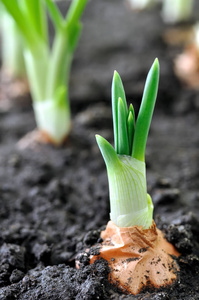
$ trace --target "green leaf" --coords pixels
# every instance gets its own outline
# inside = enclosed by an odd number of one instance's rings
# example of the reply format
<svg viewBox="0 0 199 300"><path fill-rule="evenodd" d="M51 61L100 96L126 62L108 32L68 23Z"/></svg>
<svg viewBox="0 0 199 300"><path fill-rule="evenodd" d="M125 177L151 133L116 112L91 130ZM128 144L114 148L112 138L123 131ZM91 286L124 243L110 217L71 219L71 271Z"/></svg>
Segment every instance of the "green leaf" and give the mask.
<svg viewBox="0 0 199 300"><path fill-rule="evenodd" d="M127 122L128 137L129 145L129 154L131 154L132 150L133 140L135 128L135 121L134 117L132 113L132 111L129 111Z"/></svg>
<svg viewBox="0 0 199 300"><path fill-rule="evenodd" d="M145 151L147 139L151 121L155 103L157 95L159 79L159 64L158 59L155 59L155 60L148 74L146 81L142 100L139 112L136 123L135 132L133 142L133 147L132 156L137 159L141 161L145 161Z"/></svg>
<svg viewBox="0 0 199 300"><path fill-rule="evenodd" d="M129 115L131 111L134 121L135 124L135 114L134 109L132 104L130 104L128 112L128 116Z"/></svg>
<svg viewBox="0 0 199 300"><path fill-rule="evenodd" d="M66 106L69 111L70 109L69 104L67 100L66 100L68 97L67 89L65 85L59 85L57 89L55 91L54 97L54 101L56 102L58 107L65 109Z"/></svg>
<svg viewBox="0 0 199 300"><path fill-rule="evenodd" d="M112 168L119 164L119 160L117 155L114 149L110 143L105 139L99 135L96 135L96 140L101 152L105 162L107 166L107 168Z"/></svg>
<svg viewBox="0 0 199 300"><path fill-rule="evenodd" d="M118 134L118 99L121 98L123 102L124 107L125 115L127 115L127 109L126 98L124 88L120 77L118 73L115 71L113 76L112 85L112 109L113 123L114 139L115 149L117 153L119 153Z"/></svg>
<svg viewBox="0 0 199 300"><path fill-rule="evenodd" d="M57 6L52 0L45 0L47 8L54 25L57 31L58 30L62 28L64 23L64 19Z"/></svg>
<svg viewBox="0 0 199 300"><path fill-rule="evenodd" d="M31 27L31 31L33 31L42 39L46 42L48 42L48 38L47 23L45 10L44 6L43 1L39 0L20 0L19 3L20 8L26 19L30 24L29 30Z"/></svg>
<svg viewBox="0 0 199 300"><path fill-rule="evenodd" d="M69 50L72 54L73 53L75 49L79 39L82 29L82 25L83 24L79 23L75 26L72 27L74 28L70 28L72 29L68 31L68 44Z"/></svg>
<svg viewBox="0 0 199 300"><path fill-rule="evenodd" d="M79 21L83 12L88 1L89 0L73 0L70 6L65 19L66 20L66 24L71 24L68 26L73 26L75 24L79 23Z"/></svg>
<svg viewBox="0 0 199 300"><path fill-rule="evenodd" d="M121 155L129 155L129 144L128 140L127 123L127 112L125 108L124 102L120 97L118 100L118 129L117 127L118 135L118 149L117 153Z"/></svg>
<svg viewBox="0 0 199 300"><path fill-rule="evenodd" d="M17 25L22 32L25 37L26 37L27 41L31 42L32 41L31 36L31 31L29 34L29 25L26 19L21 11L17 0L7 1L9 0L1 0L1 1L5 7L7 11L13 18L16 21Z"/></svg>

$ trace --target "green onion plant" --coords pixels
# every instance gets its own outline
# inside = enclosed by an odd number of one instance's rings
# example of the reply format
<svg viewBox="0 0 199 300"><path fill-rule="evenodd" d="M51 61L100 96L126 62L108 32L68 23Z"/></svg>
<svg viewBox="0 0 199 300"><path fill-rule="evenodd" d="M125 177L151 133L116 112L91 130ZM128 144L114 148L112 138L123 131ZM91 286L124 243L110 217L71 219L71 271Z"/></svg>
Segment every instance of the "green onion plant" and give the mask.
<svg viewBox="0 0 199 300"><path fill-rule="evenodd" d="M175 23L188 20L189 19L191 15L193 10L194 0L163 0L162 5L163 5L162 10L162 14L163 20L167 23Z"/></svg>
<svg viewBox="0 0 199 300"><path fill-rule="evenodd" d="M85 7L88 0L72 0L66 16L62 15L56 4L53 0L1 0L7 11L15 21L19 29L24 41L24 55L27 73L33 102L33 106L37 125L39 129L47 134L55 144L61 144L68 134L70 130L71 121L68 94L68 86L70 69L74 51L76 47L82 28L80 20ZM55 36L51 47L50 48L47 17L47 10L49 14L55 30Z"/></svg>
<svg viewBox="0 0 199 300"><path fill-rule="evenodd" d="M0 5L0 21L1 43L1 51L2 65L2 69L9 73L12 78L26 78L26 74L25 67L23 52L23 44L21 34L16 23L13 19L6 11L3 7L4 6Z"/></svg>
<svg viewBox="0 0 199 300"><path fill-rule="evenodd" d="M146 81L142 100L136 123L133 107L131 103L128 109L127 105L125 93L121 79L119 75L115 70L112 83L112 110L113 120L114 142L114 149L109 142L99 135L95 136L106 165L109 183L110 205L111 206L110 219L119 227L130 227L135 225L142 226L145 230L151 226L153 218L153 206L151 198L147 193L146 178L145 153L146 143L155 103L157 94L159 78L159 63L156 58L148 74Z"/></svg>

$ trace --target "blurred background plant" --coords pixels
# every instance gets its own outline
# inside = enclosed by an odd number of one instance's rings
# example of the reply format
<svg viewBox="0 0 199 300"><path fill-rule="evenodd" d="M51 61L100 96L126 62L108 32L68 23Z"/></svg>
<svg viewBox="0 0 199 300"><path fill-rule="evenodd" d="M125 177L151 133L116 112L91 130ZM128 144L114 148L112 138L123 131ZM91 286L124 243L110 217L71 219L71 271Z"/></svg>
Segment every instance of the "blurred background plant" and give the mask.
<svg viewBox="0 0 199 300"><path fill-rule="evenodd" d="M0 22L1 44L1 51L2 67L3 71L7 73L13 78L25 78L26 76L25 65L23 53L23 47L22 43L23 43L20 31L18 28L17 24L14 20L4 8L2 4L0 2Z"/></svg>
<svg viewBox="0 0 199 300"><path fill-rule="evenodd" d="M193 10L194 0L185 0L187 1L181 0L162 0L162 14L163 20L167 23L176 23L189 20L193 12Z"/></svg>
<svg viewBox="0 0 199 300"><path fill-rule="evenodd" d="M186 21L190 19L193 12L194 0L185 0L187 1L181 0L131 0L126 0L130 7L134 10L142 10L150 8L155 6L156 5L161 4L162 10L161 15L165 23L175 24L176 23Z"/></svg>
<svg viewBox="0 0 199 300"><path fill-rule="evenodd" d="M17 25L23 39L24 50L23 50L28 78L29 82L37 126L39 130L42 134L41 138L56 145L62 144L70 132L71 125L70 108L68 96L68 83L72 59L81 31L81 26L80 19L88 0L73 0L68 10L67 14L63 17L56 3L51 0L43 0L45 1L35 0L31 1L27 0L15 0L11 1L1 0L7 12ZM47 16L47 10L52 21L55 32L54 40L51 48L50 46Z"/></svg>
<svg viewBox="0 0 199 300"><path fill-rule="evenodd" d="M127 0L131 8L136 10L140 10L152 7L156 4L158 0Z"/></svg>

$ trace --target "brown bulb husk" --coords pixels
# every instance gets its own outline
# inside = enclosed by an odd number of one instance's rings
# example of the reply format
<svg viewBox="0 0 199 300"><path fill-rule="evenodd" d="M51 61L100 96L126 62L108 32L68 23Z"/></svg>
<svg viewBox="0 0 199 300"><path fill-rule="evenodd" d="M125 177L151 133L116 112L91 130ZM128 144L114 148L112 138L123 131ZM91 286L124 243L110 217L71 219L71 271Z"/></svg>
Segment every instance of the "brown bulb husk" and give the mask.
<svg viewBox="0 0 199 300"><path fill-rule="evenodd" d="M67 142L68 138L68 136L67 136L59 143L56 142L47 132L37 129L34 130L28 133L21 139L19 141L17 144L18 148L22 150L25 149L30 148L34 148L38 146L36 145L43 144L50 144L56 147L58 147L65 144Z"/></svg>
<svg viewBox="0 0 199 300"><path fill-rule="evenodd" d="M119 228L110 220L107 225L106 230L101 232L101 236L103 240L99 255L92 256L89 261L92 263L97 259L101 257L107 260L110 268L109 279L110 282L124 292L136 295L142 290L147 287L159 288L171 285L176 280L179 267L171 255L178 256L180 255L173 245L168 242L164 237L162 232L156 228L156 225L154 221L151 227L144 230L141 226L136 226L124 228Z"/></svg>

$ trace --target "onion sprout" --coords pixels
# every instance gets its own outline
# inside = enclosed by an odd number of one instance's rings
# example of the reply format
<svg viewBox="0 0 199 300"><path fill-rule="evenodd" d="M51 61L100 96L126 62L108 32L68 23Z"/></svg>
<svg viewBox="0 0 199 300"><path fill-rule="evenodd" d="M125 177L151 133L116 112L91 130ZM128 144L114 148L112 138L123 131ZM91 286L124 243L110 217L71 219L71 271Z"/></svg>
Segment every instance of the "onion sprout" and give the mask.
<svg viewBox="0 0 199 300"><path fill-rule="evenodd" d="M141 226L145 229L149 228L152 224L153 216L153 206L151 198L149 194L147 194L146 179L145 154L146 143L157 94L159 78L159 63L156 58L148 74L146 81L141 104L136 123L134 109L131 103L128 109L127 105L124 88L119 74L115 71L112 84L112 103L113 125L115 150L109 142L99 135L96 135L96 139L106 164L109 183L110 204L111 208L110 219L119 227L128 227L136 225Z"/></svg>
<svg viewBox="0 0 199 300"><path fill-rule="evenodd" d="M71 119L70 116L70 108L68 96L68 85L70 69L74 51L76 47L82 28L80 21L83 12L88 0L73 0L65 17L63 17L56 4L51 0L1 0L6 9L16 22L23 38L24 42L24 54L28 78L33 102L33 106L36 118L37 125L40 130L46 133L55 144L61 144L68 134L70 130ZM52 46L50 47L48 32L47 14L46 9L49 14L55 29L55 35Z"/></svg>

